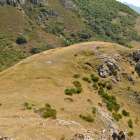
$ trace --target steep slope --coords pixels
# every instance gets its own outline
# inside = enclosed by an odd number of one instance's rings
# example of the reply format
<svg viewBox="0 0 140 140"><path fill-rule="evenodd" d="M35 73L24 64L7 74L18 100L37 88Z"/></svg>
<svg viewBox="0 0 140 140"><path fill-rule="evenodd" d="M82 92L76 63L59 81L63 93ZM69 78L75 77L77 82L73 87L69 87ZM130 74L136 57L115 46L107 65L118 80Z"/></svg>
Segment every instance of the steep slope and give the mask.
<svg viewBox="0 0 140 140"><path fill-rule="evenodd" d="M134 5L130 4L126 2L123 3L126 5L127 5L138 13L140 14L140 7L138 7Z"/></svg>
<svg viewBox="0 0 140 140"><path fill-rule="evenodd" d="M113 132L123 131L134 132L135 136L131 139L140 139L139 130L139 117L140 112L139 99L139 91L140 89L139 84L140 80L138 75L135 71L134 66L135 62L131 60L133 50L120 45L102 42L89 42L87 43L77 44L69 47L50 50L30 57L23 60L14 66L0 73L0 95L1 108L0 116L1 136L6 136L20 140L25 140L29 139L34 140L45 140L43 139L52 140L61 140L66 139L70 140L73 136L78 137L76 134L81 134L81 136L88 136L92 139L104 138L108 139L112 137ZM70 95L64 90L72 88L77 89L72 82L79 81L82 86L82 93ZM56 119L52 120L49 116L54 117L54 113L48 116L44 120L42 111L46 108L38 109L45 106L45 103L47 108L52 111L51 108L57 111ZM113 120L112 113L122 114L122 110L126 110L130 113L128 117L123 115L119 121ZM111 84L113 87L112 91L106 88L102 89L106 92L102 94L101 90L97 90L95 87L99 84L98 89L101 85L101 82L106 82L107 85ZM131 119L133 123L133 129L128 126L128 120ZM87 114L94 118L94 122L87 122L93 120L88 118L85 122ZM101 68L99 71L99 66L104 66L105 74L101 72ZM106 78L100 77L97 83L98 72L103 77L104 74ZM82 80L84 76L88 78L88 80ZM133 82L127 80L130 76L132 81ZM78 74L80 76L74 76L74 74ZM90 77L92 73L92 79ZM51 107L50 109L49 103Z"/></svg>

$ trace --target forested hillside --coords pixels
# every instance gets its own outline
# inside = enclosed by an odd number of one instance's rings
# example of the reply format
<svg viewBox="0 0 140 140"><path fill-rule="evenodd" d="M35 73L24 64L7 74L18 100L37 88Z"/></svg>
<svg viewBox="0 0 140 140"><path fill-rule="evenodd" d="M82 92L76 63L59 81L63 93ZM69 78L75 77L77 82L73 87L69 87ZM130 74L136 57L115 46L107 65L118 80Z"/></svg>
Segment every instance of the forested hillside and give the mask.
<svg viewBox="0 0 140 140"><path fill-rule="evenodd" d="M20 60L32 54L41 52L45 50L50 49L57 47L63 47L68 46L72 44L83 42L92 41L97 41L113 42L118 43L125 46L130 47L130 42L135 41L138 45L140 41L139 30L139 24L136 22L140 15L127 6L115 0L70 0L72 1L64 0L54 0L34 1L36 0L28 1L22 1L0 0L0 43L1 51L0 58L1 56L0 67L0 71L1 71L11 66Z"/></svg>

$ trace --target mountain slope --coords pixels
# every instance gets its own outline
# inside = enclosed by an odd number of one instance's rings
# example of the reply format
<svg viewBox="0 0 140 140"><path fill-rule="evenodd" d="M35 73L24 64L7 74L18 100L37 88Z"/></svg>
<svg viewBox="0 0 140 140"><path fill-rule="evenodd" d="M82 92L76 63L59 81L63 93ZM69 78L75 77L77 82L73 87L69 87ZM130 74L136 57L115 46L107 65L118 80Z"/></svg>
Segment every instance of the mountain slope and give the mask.
<svg viewBox="0 0 140 140"><path fill-rule="evenodd" d="M1 127L1 131L0 135L5 136L12 137L18 140L24 140L31 139L35 140L40 139L40 140L47 139L53 140L70 139L76 134L85 134L96 140L97 138L105 136L108 140L113 131L118 131L116 124L118 125L120 131L128 130L128 132L133 131L135 136L131 139L140 139L139 130L139 119L140 109L138 97L140 88L139 85L140 80L137 73L131 74L135 69L133 65L130 65L128 58L131 59L132 50L128 48L115 44L100 42L89 42L87 43L77 44L69 47L50 50L30 57L23 60L14 66L0 73L0 82L2 83L0 86L0 101L2 104L0 107L1 111L0 115L1 119L0 123ZM129 118L122 115L122 117L119 122L111 120L107 113L112 117L112 113L116 113L116 110L109 111L106 105L107 99L102 100L103 98L93 86L93 82L89 82L82 80L84 76L90 79L90 75L93 74L99 77L98 72L98 66L107 65L106 62L112 60L119 69L124 69L124 71L115 70L121 79L114 83L112 80L118 78L115 76L111 76L107 75L107 78L99 78L99 81L110 83L114 86L112 90L103 89L108 93L109 97L115 96L117 98L113 102L120 105L120 109L117 113L121 114L122 110L127 110L130 114ZM42 118L39 114L34 112L34 109L39 112L38 108L44 107L45 103L49 103L53 109L57 111L56 120ZM74 88L73 81L78 81L81 83L83 91L79 94L74 94L71 96L65 94L65 89ZM94 118L94 122L88 122L79 117L80 114L84 116L90 115ZM132 82L127 80L127 76L130 75L137 80L136 85L132 85ZM133 122L133 129L130 128L127 123L130 118ZM80 78L74 78L73 74L79 74ZM93 107L97 108L94 114L92 113ZM10 131L6 131L8 127L10 127ZM102 132L103 128L106 132Z"/></svg>
<svg viewBox="0 0 140 140"><path fill-rule="evenodd" d="M126 5L127 5L138 13L140 14L140 7L135 6L126 2L123 3Z"/></svg>
<svg viewBox="0 0 140 140"><path fill-rule="evenodd" d="M0 35L1 33L0 42L1 42L0 46L2 51L1 56L0 69L1 71L11 66L20 60L30 55L32 55L31 48L36 49L37 47L39 52L44 50L44 44L51 45L54 47L68 46L72 44L83 42L92 41L102 41L119 43L119 44L131 47L139 47L139 32L140 34L139 25L139 15L130 8L121 3L114 0L104 0L106 1L98 0L93 1L91 0L88 1L80 0L81 1L73 0L70 1L64 0L33 1L24 1L0 0L0 12L1 16L0 21ZM17 38L22 34L26 35L29 39L29 42L22 44L17 44ZM10 50L9 52L5 52L5 50ZM5 55L9 56L11 57L5 57ZM21 55L23 57L18 57ZM16 55L20 53L20 55Z"/></svg>

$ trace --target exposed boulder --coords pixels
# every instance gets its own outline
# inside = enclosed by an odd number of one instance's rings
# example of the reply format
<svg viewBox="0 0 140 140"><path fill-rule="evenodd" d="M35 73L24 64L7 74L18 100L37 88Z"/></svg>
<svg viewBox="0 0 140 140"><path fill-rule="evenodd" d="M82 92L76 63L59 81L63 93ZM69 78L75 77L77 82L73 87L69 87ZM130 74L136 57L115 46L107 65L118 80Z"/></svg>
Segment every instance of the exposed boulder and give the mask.
<svg viewBox="0 0 140 140"><path fill-rule="evenodd" d="M16 6L17 2L17 0L7 0L7 4L14 6Z"/></svg>
<svg viewBox="0 0 140 140"><path fill-rule="evenodd" d="M130 75L129 75L127 79L129 80L127 81L131 81L134 86L137 82L135 78Z"/></svg>
<svg viewBox="0 0 140 140"><path fill-rule="evenodd" d="M140 71L140 61L138 61L138 63L136 65L135 69L139 71Z"/></svg>
<svg viewBox="0 0 140 140"><path fill-rule="evenodd" d="M109 71L108 67L107 67L104 65L100 65L98 68L99 76L103 78L105 78L109 75Z"/></svg>
<svg viewBox="0 0 140 140"><path fill-rule="evenodd" d="M7 0L0 0L0 3L3 7L5 5L6 1Z"/></svg>
<svg viewBox="0 0 140 140"><path fill-rule="evenodd" d="M140 50L137 50L137 51L133 53L133 56L134 60L138 62L140 59Z"/></svg>
<svg viewBox="0 0 140 140"><path fill-rule="evenodd" d="M67 0L63 0L62 3L63 1L63 6L67 9L68 9L69 12L71 12L75 11L76 7L76 6L73 1Z"/></svg>

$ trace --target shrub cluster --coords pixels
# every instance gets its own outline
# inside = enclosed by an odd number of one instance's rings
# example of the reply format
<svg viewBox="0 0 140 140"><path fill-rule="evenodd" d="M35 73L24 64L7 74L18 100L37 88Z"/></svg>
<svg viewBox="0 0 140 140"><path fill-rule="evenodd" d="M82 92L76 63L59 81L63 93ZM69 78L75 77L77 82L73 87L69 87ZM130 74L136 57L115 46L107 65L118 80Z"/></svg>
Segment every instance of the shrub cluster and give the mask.
<svg viewBox="0 0 140 140"><path fill-rule="evenodd" d="M87 77L83 77L83 80L89 82L87 83L91 83L91 80Z"/></svg>
<svg viewBox="0 0 140 140"><path fill-rule="evenodd" d="M111 90L112 89L112 85L110 84L108 84L107 87L108 90Z"/></svg>
<svg viewBox="0 0 140 140"><path fill-rule="evenodd" d="M17 42L19 44L23 44L28 42L29 40L29 38L25 35L20 35L17 39L16 43Z"/></svg>
<svg viewBox="0 0 140 140"><path fill-rule="evenodd" d="M104 88L105 88L107 83L105 82L99 82L98 85L103 87Z"/></svg>
<svg viewBox="0 0 140 140"><path fill-rule="evenodd" d="M77 93L78 92L74 89L73 88L69 89L65 89L65 94L68 95L72 95Z"/></svg>
<svg viewBox="0 0 140 140"><path fill-rule="evenodd" d="M99 77L94 75L95 74L91 74L91 78L93 82L98 82L99 81Z"/></svg>
<svg viewBox="0 0 140 140"><path fill-rule="evenodd" d="M95 114L96 114L96 109L97 111L96 107L92 107L92 113Z"/></svg>
<svg viewBox="0 0 140 140"><path fill-rule="evenodd" d="M74 81L73 83L75 87L82 87L81 83L78 81Z"/></svg>
<svg viewBox="0 0 140 140"><path fill-rule="evenodd" d="M125 116L129 116L129 112L128 112L124 110L122 110L122 114Z"/></svg>
<svg viewBox="0 0 140 140"><path fill-rule="evenodd" d="M68 101L73 102L73 99L68 97L69 98L65 98L65 100L70 100Z"/></svg>
<svg viewBox="0 0 140 140"><path fill-rule="evenodd" d="M98 90L98 86L95 82L93 85L93 87L97 90Z"/></svg>
<svg viewBox="0 0 140 140"><path fill-rule="evenodd" d="M73 78L74 77L75 78L79 78L81 76L78 74L74 74Z"/></svg>
<svg viewBox="0 0 140 140"><path fill-rule="evenodd" d="M112 113L112 116L116 121L120 121L118 120L122 119L122 115L114 113Z"/></svg>
<svg viewBox="0 0 140 140"><path fill-rule="evenodd" d="M110 76L114 75L115 77L117 75L117 71L115 70L111 70L109 73Z"/></svg>
<svg viewBox="0 0 140 140"><path fill-rule="evenodd" d="M93 122L94 120L94 118L92 116L88 115L89 116L84 116L80 114L79 117L88 122Z"/></svg>
<svg viewBox="0 0 140 140"><path fill-rule="evenodd" d="M128 134L129 137L130 135L130 137L134 135L134 132L130 131Z"/></svg>

